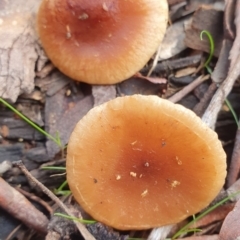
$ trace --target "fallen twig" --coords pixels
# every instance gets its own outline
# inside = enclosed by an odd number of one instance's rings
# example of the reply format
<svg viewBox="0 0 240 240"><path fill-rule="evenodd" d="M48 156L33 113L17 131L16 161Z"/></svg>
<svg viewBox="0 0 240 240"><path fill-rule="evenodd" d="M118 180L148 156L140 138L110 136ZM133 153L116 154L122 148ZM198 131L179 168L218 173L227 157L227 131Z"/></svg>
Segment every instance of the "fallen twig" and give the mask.
<svg viewBox="0 0 240 240"><path fill-rule="evenodd" d="M201 99L199 103L197 104L196 105L193 109L194 113L200 117L202 116L209 103L215 92L217 88L217 85L214 83L212 83L209 87L207 91Z"/></svg>
<svg viewBox="0 0 240 240"><path fill-rule="evenodd" d="M49 197L64 211L70 216L73 217L75 217L63 202L47 188L44 185L31 175L24 165L21 160L19 161L14 162L14 165L19 167L26 176L33 182ZM78 229L82 235L86 240L95 240L95 239L88 231L82 223L74 221Z"/></svg>
<svg viewBox="0 0 240 240"><path fill-rule="evenodd" d="M208 107L203 115L202 120L204 122L211 128L214 129L218 114L220 110L225 99L232 89L232 88L240 73L240 56L239 54L236 62L232 70L232 71L229 72L227 77L224 81L220 86L213 97Z"/></svg>
<svg viewBox="0 0 240 240"><path fill-rule="evenodd" d="M234 147L231 160L227 177L227 186L229 187L234 183L235 183L238 178L239 173L240 169L240 129L238 129L236 135L235 140Z"/></svg>
<svg viewBox="0 0 240 240"><path fill-rule="evenodd" d="M185 96L189 93L199 85L206 80L208 80L210 76L208 75L204 76L202 75L200 76L195 80L191 83L189 84L181 90L169 98L168 100L174 103L178 102L179 101Z"/></svg>
<svg viewBox="0 0 240 240"><path fill-rule="evenodd" d="M48 221L47 217L41 212L34 207L25 197L12 187L4 180L0 177L0 206L14 217L18 219L24 223L24 224L38 232L45 234L47 233L47 229Z"/></svg>

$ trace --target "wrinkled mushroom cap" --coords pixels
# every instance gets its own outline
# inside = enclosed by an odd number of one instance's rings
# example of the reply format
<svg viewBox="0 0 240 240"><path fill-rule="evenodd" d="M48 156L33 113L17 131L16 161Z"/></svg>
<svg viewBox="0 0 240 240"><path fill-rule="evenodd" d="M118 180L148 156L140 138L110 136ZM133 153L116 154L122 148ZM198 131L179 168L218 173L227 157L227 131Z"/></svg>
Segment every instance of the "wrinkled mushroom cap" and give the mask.
<svg viewBox="0 0 240 240"><path fill-rule="evenodd" d="M109 84L121 81L133 75L144 66L149 59L154 53L162 40L166 29L168 16L168 8L166 0L139 0L135 1L129 0L43 0L39 10L37 23L39 36L43 46L48 56L56 67L60 69L65 74L76 80L97 84Z"/></svg>
<svg viewBox="0 0 240 240"><path fill-rule="evenodd" d="M179 222L189 216L198 212L208 205L216 196L223 186L226 174L226 156L215 132L210 129L191 111L185 108L154 96L147 96L136 95L132 96L120 97L92 109L76 126L70 138L67 155L67 179L71 190L76 200L94 219L118 229L145 229Z"/></svg>

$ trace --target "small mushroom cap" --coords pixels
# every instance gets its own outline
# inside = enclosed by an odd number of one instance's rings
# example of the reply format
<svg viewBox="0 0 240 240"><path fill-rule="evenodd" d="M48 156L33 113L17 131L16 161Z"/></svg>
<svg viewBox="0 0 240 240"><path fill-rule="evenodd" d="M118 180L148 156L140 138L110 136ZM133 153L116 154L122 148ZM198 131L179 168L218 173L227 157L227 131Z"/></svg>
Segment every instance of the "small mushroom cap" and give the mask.
<svg viewBox="0 0 240 240"><path fill-rule="evenodd" d="M38 32L43 46L48 56L56 67L73 79L94 84L109 84L118 82L128 78L133 75L142 68L154 53L162 40L166 29L168 17L168 8L166 0L139 0L135 1L131 0L43 0L39 10L37 23L38 27Z"/></svg>
<svg viewBox="0 0 240 240"><path fill-rule="evenodd" d="M70 138L67 154L67 178L71 191L78 202L93 218L115 228L124 230L131 229L146 229L176 223L206 207L216 196L222 188L226 175L226 156L216 133L209 128L191 111L181 106L159 98L155 96L147 96L135 95L133 96L120 97L92 109L76 126Z"/></svg>

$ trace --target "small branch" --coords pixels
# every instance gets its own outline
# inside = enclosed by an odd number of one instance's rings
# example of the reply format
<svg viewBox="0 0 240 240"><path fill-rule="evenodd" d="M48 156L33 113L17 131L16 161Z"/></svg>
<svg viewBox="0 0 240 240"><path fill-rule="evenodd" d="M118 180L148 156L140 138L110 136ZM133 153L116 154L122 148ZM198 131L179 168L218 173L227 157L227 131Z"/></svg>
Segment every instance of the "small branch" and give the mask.
<svg viewBox="0 0 240 240"><path fill-rule="evenodd" d="M206 123L210 128L214 129L218 114L222 106L225 99L232 89L232 88L240 73L240 56L239 54L236 62L232 70L232 71L229 72L227 77L217 90L211 101L202 118L202 121Z"/></svg>
<svg viewBox="0 0 240 240"><path fill-rule="evenodd" d="M20 161L13 162L15 166L19 167L29 180L30 180L34 183L49 197L64 211L70 216L73 217L75 217L63 202L56 196L47 188L44 185L31 175L31 174L26 168L22 162L20 159ZM82 235L86 240L95 240L95 239L88 231L85 227L84 225L79 222L74 221L78 229Z"/></svg>
<svg viewBox="0 0 240 240"><path fill-rule="evenodd" d="M240 169L240 129L238 129L237 132L235 139L234 147L231 160L228 174L227 179L227 187L229 187L234 183L235 183L238 178L239 173Z"/></svg>
<svg viewBox="0 0 240 240"><path fill-rule="evenodd" d="M211 84L208 89L204 95L201 99L199 103L197 104L196 105L193 110L197 116L198 115L200 117L202 116L207 107L215 92L216 92L217 86L215 83L211 83Z"/></svg>
<svg viewBox="0 0 240 240"><path fill-rule="evenodd" d="M168 100L174 103L175 103L179 101L185 96L192 91L199 85L206 80L210 79L209 78L209 75L204 76L202 75L195 80L189 84L181 90L169 98Z"/></svg>
<svg viewBox="0 0 240 240"><path fill-rule="evenodd" d="M0 179L0 206L8 212L14 217L20 220L21 221L30 228L34 230L43 234L47 234L47 230L48 220L46 216L32 205L25 197L12 187L5 181L1 178Z"/></svg>

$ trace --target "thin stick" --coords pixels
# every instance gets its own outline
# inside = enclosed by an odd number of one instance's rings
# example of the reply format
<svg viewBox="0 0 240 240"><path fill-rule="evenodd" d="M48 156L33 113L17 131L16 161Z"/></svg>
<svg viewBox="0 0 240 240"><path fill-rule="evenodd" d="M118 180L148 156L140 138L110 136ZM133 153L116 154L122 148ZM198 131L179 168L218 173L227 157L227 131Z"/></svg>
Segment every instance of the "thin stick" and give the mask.
<svg viewBox="0 0 240 240"><path fill-rule="evenodd" d="M211 128L214 129L218 114L220 110L225 99L232 89L233 85L239 76L240 74L240 55L238 55L238 57L232 71L229 72L227 77L218 89L212 99L208 107L203 115L202 120L204 122Z"/></svg>
<svg viewBox="0 0 240 240"><path fill-rule="evenodd" d="M14 188L7 183L4 179L0 177L0 207L7 211L9 213L13 216L18 219L30 228L42 234L46 234L47 232L47 227L49 222L46 216L40 211L33 206L33 204Z"/></svg>
<svg viewBox="0 0 240 240"><path fill-rule="evenodd" d="M239 173L240 169L240 129L238 129L236 135L235 140L234 147L230 164L229 169L228 175L227 178L227 187L229 187L234 183L235 183L238 178Z"/></svg>
<svg viewBox="0 0 240 240"><path fill-rule="evenodd" d="M204 76L202 75L200 76L195 80L189 84L181 90L169 98L167 99L170 101L174 103L175 103L179 101L185 96L189 93L199 85L206 80L210 79L209 78L209 75Z"/></svg>
<svg viewBox="0 0 240 240"><path fill-rule="evenodd" d="M157 51L152 65L149 71L148 72L147 77L149 77L152 73L155 68L156 68L159 58L161 50L161 44L160 44Z"/></svg>
<svg viewBox="0 0 240 240"><path fill-rule="evenodd" d="M44 185L31 175L31 174L26 168L21 160L13 163L16 166L20 168L22 172L26 175L26 177L39 187L45 194L49 197L64 211L70 216L73 217L75 217L63 202L47 188ZM82 235L86 240L96 240L88 231L85 227L84 225L79 222L74 221L78 229Z"/></svg>

